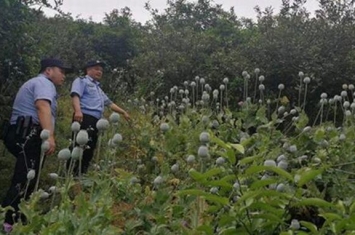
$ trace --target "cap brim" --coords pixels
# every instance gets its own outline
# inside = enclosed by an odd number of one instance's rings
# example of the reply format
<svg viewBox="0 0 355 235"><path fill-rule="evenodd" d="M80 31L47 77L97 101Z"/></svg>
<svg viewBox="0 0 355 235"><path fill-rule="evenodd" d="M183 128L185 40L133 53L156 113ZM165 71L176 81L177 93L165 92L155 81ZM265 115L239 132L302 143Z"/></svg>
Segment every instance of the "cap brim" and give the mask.
<svg viewBox="0 0 355 235"><path fill-rule="evenodd" d="M39 71L39 73L43 72L47 67L57 67L63 70L64 70L65 73L72 73L76 70L75 69L74 67L70 67L64 66L53 65L53 66L42 67Z"/></svg>
<svg viewBox="0 0 355 235"><path fill-rule="evenodd" d="M85 69L99 65L100 66L104 68L106 67L106 64L104 62L100 62L98 63L97 63L85 66L84 69Z"/></svg>
<svg viewBox="0 0 355 235"><path fill-rule="evenodd" d="M66 74L67 73L73 73L74 72L74 68L72 67L66 67L63 66L59 67L59 68L64 70Z"/></svg>

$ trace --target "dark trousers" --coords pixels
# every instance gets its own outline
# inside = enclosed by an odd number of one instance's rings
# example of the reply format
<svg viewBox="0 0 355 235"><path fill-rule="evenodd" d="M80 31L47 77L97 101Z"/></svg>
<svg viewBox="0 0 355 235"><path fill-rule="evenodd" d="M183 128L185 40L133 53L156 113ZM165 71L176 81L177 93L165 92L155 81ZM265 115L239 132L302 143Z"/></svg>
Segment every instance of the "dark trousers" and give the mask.
<svg viewBox="0 0 355 235"><path fill-rule="evenodd" d="M4 139L4 143L9 152L15 156L17 160L16 161L14 172L11 182L10 188L8 190L4 200L2 203L2 207L10 206L14 208L14 211L12 210L7 211L5 218L5 222L11 224L18 221L19 217L19 204L21 199L25 197L25 200L27 200L33 191L35 186L39 169L40 160L41 148L42 141L40 137L40 131L41 131L39 127L33 127L30 134L27 139L19 137L16 133L16 125L11 125L7 134ZM27 178L27 174L30 169L35 169L36 174L35 178L30 181L27 188L27 192L25 192L28 181ZM22 219L26 219L23 216Z"/></svg>
<svg viewBox="0 0 355 235"><path fill-rule="evenodd" d="M96 122L97 124L98 119L90 115L84 114L83 115L83 121L79 124L81 124L81 129L83 130L87 130L89 137L89 141L86 145L90 148L85 149L83 153L83 157L81 163L81 173L86 173L90 164L91 161L94 155L94 150L95 150L98 138L98 131L96 127ZM74 171L73 170L74 175L78 175L79 171L79 162L78 160L75 164ZM67 163L67 168L69 168L70 163L70 159ZM72 138L74 138L74 134L73 133Z"/></svg>

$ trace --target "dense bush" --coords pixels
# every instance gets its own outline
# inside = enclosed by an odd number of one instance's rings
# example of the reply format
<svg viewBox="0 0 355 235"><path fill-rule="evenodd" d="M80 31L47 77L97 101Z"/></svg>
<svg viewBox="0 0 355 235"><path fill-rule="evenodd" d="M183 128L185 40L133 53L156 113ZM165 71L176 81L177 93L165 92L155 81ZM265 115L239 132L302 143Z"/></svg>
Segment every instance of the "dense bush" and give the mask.
<svg viewBox="0 0 355 235"><path fill-rule="evenodd" d="M171 98L148 102L142 99L129 100L126 105L134 121L117 120L106 114L111 124L100 136L98 149L93 165L88 174L75 179L63 170L62 151L48 163L46 174L41 177L41 189L35 193L29 202L22 202L21 209L28 219L26 225L17 224L12 234L99 234L135 233L174 234L339 234L351 234L354 228L351 222L354 218L353 187L353 165L354 109L345 95L335 100L322 93L318 117L314 125L308 125L309 119L301 108L279 103L278 98L256 103L249 99L240 105L238 111L221 110L226 104L224 90L204 92L203 100L198 99L195 108L191 103L195 87L172 88ZM335 115L324 111L343 106L342 125L339 129L331 122L325 122L327 115ZM63 136L71 131L68 118L60 120L59 129ZM67 100L62 103L59 112L63 112L69 104ZM70 142L63 139L62 148L67 148ZM229 85L225 79L223 85Z"/></svg>

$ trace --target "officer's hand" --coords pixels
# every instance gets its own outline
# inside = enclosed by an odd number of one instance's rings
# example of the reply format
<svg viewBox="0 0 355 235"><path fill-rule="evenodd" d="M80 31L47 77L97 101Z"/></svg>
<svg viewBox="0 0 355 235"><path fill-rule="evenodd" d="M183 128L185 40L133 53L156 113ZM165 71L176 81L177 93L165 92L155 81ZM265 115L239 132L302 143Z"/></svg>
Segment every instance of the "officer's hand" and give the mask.
<svg viewBox="0 0 355 235"><path fill-rule="evenodd" d="M74 115L73 119L75 120L73 121L76 121L80 123L83 121L83 113L79 111L80 112L75 112Z"/></svg>
<svg viewBox="0 0 355 235"><path fill-rule="evenodd" d="M123 115L126 120L130 120L131 119L129 114L126 112L124 112Z"/></svg>
<svg viewBox="0 0 355 235"><path fill-rule="evenodd" d="M55 142L54 136L50 136L48 140L49 144L49 148L45 154L48 155L50 155L54 153L56 145Z"/></svg>

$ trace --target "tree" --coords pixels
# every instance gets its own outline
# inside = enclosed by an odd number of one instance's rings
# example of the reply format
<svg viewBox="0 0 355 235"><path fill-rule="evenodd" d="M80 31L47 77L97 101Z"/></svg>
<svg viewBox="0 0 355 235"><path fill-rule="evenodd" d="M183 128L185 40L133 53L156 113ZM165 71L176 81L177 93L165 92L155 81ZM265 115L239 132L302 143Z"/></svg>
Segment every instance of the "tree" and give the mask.
<svg viewBox="0 0 355 235"><path fill-rule="evenodd" d="M230 12L225 12L220 5L214 5L209 1L201 0L196 3L192 3L182 0L179 1L169 1L168 6L164 13L158 14L156 10L152 9L147 4L147 8L151 13L154 19L148 24L144 28L145 35L143 39L141 53L133 60L138 73L142 87L142 93L146 94L155 90L161 91L166 90L174 85L181 85L186 80L191 80L196 76L207 77L207 81L217 85L225 76L234 77L238 70L239 64L238 58L241 56L233 50L241 41L240 32L241 34L241 26L232 8ZM156 71L164 71L163 81Z"/></svg>

